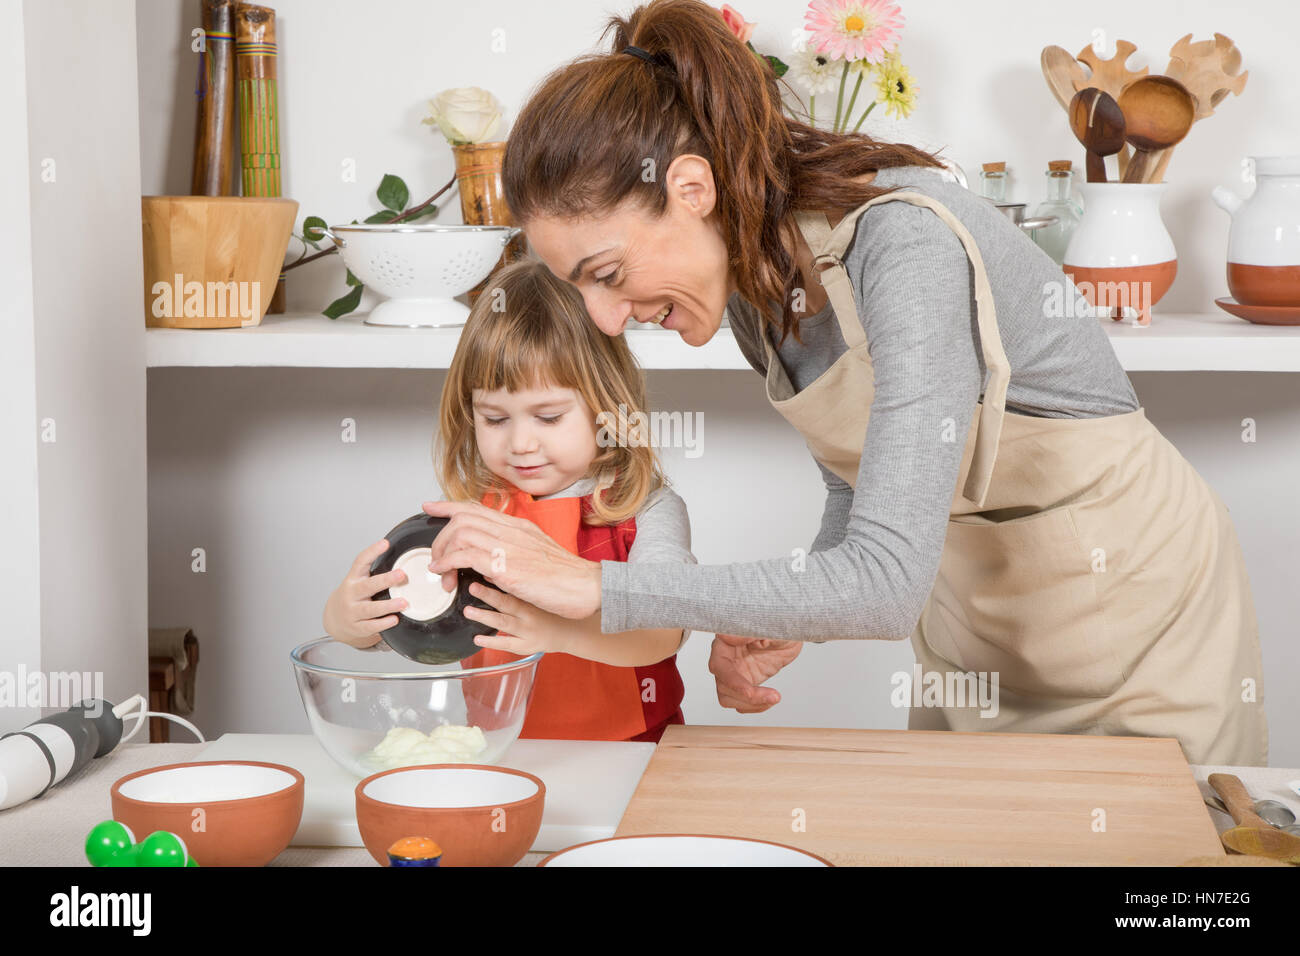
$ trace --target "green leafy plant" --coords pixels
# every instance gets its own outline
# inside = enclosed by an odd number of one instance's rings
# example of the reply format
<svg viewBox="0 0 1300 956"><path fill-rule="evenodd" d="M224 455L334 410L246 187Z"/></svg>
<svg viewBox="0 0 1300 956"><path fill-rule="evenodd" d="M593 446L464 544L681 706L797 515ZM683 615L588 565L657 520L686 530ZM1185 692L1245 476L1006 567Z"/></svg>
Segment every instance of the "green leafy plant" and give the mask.
<svg viewBox="0 0 1300 956"><path fill-rule="evenodd" d="M439 211L434 201L455 183L454 177L433 195L418 205L408 208L409 190L403 179L393 174L384 174L375 194L384 208L364 219L365 224L412 222L432 216ZM284 266L284 272L338 251L336 246L322 249L320 244L326 237L327 222L319 216L309 216L304 219L301 233L292 234L305 245L299 258ZM349 270L345 269L348 292L331 303L321 313L333 320L358 308L364 287L362 282ZM318 251L311 255L306 254L308 246ZM354 218L350 224L358 224Z"/></svg>

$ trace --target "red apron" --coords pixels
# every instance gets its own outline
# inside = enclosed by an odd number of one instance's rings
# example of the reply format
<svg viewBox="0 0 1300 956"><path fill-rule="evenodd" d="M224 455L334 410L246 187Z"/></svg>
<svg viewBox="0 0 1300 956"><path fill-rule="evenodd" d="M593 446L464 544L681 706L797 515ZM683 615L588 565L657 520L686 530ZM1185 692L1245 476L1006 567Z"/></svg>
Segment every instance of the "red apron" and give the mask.
<svg viewBox="0 0 1300 956"><path fill-rule="evenodd" d="M520 737L532 739L634 740L657 742L668 725L685 723L680 707L685 689L675 662L675 654L658 663L642 667L613 666L563 653L546 653L538 663L531 699ZM530 520L565 549L590 561L610 560L625 561L636 533L635 516L613 526L584 525L580 518L591 511L591 495L537 500L523 490L513 489L503 513ZM520 655L486 648L462 662L465 668L495 665L520 659ZM467 699L470 723L488 728L483 706ZM480 502L489 508L496 505L491 492Z"/></svg>

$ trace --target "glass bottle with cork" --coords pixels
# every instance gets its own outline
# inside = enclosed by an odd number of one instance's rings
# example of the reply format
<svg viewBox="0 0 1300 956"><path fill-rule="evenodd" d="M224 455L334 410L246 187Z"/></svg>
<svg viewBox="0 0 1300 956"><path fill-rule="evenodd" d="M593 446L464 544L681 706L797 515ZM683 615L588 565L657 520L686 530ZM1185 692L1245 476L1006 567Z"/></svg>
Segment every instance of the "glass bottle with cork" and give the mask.
<svg viewBox="0 0 1300 956"><path fill-rule="evenodd" d="M983 163L980 175L980 194L989 201L998 204L1005 202L1006 186L1006 162L990 162Z"/></svg>
<svg viewBox="0 0 1300 956"><path fill-rule="evenodd" d="M1033 241L1058 264L1062 265L1066 249L1074 232L1082 219L1082 208L1072 199L1072 163L1068 160L1050 161L1046 175L1047 185L1046 199L1033 208L1031 215L1035 217L1057 217L1054 224L1037 229L1032 232Z"/></svg>

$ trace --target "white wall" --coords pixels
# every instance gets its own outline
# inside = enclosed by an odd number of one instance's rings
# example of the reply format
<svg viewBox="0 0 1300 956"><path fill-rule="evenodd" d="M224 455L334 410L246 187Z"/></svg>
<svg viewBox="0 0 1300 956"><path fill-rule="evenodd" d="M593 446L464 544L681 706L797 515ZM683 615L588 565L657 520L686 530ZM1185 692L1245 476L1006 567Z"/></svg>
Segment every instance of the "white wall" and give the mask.
<svg viewBox="0 0 1300 956"><path fill-rule="evenodd" d="M22 0L2 0L0 16L9 27L0 38L0 127L10 131L0 143L0 222L5 223L0 236L0 382L0 441L4 449L4 466L0 473L0 541L6 546L0 596L10 611L6 627L0 633L0 674L17 675L22 669L41 669L40 603L29 596L40 593L40 563L22 557L39 553L40 541L36 419L36 371L32 276L31 221L27 127L27 83L24 21ZM0 715L0 734L22 726L39 716L39 708L22 705Z"/></svg>
<svg viewBox="0 0 1300 956"><path fill-rule="evenodd" d="M103 694L114 702L147 690L145 396L141 279L139 142L133 0L4 2L3 68L4 179L0 213L6 227L0 278L5 298L0 375L3 379L3 566L0 668L103 674ZM4 713L0 729L23 722L20 715Z"/></svg>
<svg viewBox="0 0 1300 956"><path fill-rule="evenodd" d="M157 369L149 373L149 623L193 626L203 642L198 719L205 731L308 731L286 663L289 647L319 634L322 604L356 553L436 493L428 451L443 373L406 371ZM1048 159L1083 158L1039 73L1038 50L1053 42L1078 51L1099 27L1151 50L1164 51L1183 33L1225 32L1240 44L1252 75L1244 95L1196 128L1170 164L1165 216L1180 251L1180 277L1162 305L1167 311L1206 312L1223 288L1228 219L1207 198L1213 185L1241 186L1242 154L1300 153L1300 127L1284 100L1300 78L1289 43L1300 24L1293 2L1094 4L1089 8L1024 0L976 6L954 0L905 1L904 58L921 88L920 108L908 122L875 124L879 137L952 147L949 153L973 175L983 161L1006 160L1012 169L1011 198L1037 200ZM451 157L441 136L419 123L428 98L447 87L477 85L493 90L512 116L543 73L589 48L600 32L605 11L631 5L561 0L483 4L278 0L281 131L285 189L306 213L344 221L378 208L371 192L384 172L400 173L421 199L451 177ZM1300 532L1293 492L1300 482L1300 380L1290 375L1143 372L1132 377L1149 416L1219 491L1234 515L1250 569L1263 637L1273 765L1300 766L1300 706L1293 692L1300 674L1293 558ZM822 511L822 482L800 439L765 402L759 377L750 373L651 372L649 386L659 406L705 413L706 455L696 459L667 456L668 470L690 507L700 562L750 561L811 543ZM744 716L718 708L706 665L710 635L696 635L680 658L687 685L686 718L695 723L903 727L907 715L888 704L889 674L912 664L908 643L846 642L814 646L773 682L787 700L764 716ZM138 0L142 185L146 193L187 193L193 132L195 58L187 45L199 5ZM344 290L341 264L328 259L290 274L289 310L316 311ZM749 0L740 10L759 25L754 45L775 52L802 21L803 5L782 0ZM1247 415L1259 421L1259 443L1242 445L1238 424ZM358 443L341 443L338 423L346 416L358 422ZM189 571L193 547L207 548L207 574ZM490 52L494 29L505 29L505 53ZM356 183L340 180L343 162L356 161ZM459 222L454 198L437 218Z"/></svg>

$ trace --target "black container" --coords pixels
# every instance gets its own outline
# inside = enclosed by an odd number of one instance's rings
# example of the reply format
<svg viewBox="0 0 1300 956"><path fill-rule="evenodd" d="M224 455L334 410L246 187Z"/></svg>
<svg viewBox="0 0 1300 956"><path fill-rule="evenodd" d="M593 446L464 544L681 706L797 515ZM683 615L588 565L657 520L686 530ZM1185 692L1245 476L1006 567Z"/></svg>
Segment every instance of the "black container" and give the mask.
<svg viewBox="0 0 1300 956"><path fill-rule="evenodd" d="M469 592L470 585L476 582L491 586L476 570L458 569L458 587L455 600L442 614L428 620L416 620L398 612L398 624L382 632L382 638L394 651L411 660L430 665L440 665L462 660L481 650L473 641L477 635L497 635L497 629L464 617L462 611L467 605L494 611L491 606L473 597ZM370 566L371 575L382 574L392 570L400 557L412 549L429 547L450 519L420 513L404 520L385 535L390 547ZM374 595L373 600L389 600L390 592L386 589Z"/></svg>

